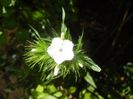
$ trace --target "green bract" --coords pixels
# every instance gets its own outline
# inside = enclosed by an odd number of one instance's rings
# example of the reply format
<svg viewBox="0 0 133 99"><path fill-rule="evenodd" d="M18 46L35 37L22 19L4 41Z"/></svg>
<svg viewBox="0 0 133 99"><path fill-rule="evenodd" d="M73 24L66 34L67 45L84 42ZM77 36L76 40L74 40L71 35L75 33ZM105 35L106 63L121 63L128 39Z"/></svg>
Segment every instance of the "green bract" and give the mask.
<svg viewBox="0 0 133 99"><path fill-rule="evenodd" d="M48 50L49 46L50 46L53 39L53 37L49 37L45 38L42 38L37 31L33 29L34 30L36 35L35 40L31 41L28 47L26 47L26 53L24 54L25 60L28 65L32 70L34 67L38 67L40 72L42 72L42 79L51 79L62 76L64 77L68 74L74 73L76 78L81 74L79 73L80 69L82 69L86 70L87 68L92 69L95 71L99 72L101 71L100 67L93 62L93 60L86 55L82 48L83 44L82 43L83 34L80 36L77 42L77 44L74 44L73 53L74 53L74 57L68 60L66 58L66 60L64 59L60 64L56 64L58 63L54 61L56 60L52 58L49 54L47 50ZM61 36L59 37L54 37L55 38L61 38L62 40L71 42L71 36L65 24L64 25L65 13L63 8L62 22L61 29ZM55 76L55 71L56 73L56 75ZM57 33L53 34L54 35ZM58 65L58 69L57 67ZM56 71L54 70L58 70Z"/></svg>

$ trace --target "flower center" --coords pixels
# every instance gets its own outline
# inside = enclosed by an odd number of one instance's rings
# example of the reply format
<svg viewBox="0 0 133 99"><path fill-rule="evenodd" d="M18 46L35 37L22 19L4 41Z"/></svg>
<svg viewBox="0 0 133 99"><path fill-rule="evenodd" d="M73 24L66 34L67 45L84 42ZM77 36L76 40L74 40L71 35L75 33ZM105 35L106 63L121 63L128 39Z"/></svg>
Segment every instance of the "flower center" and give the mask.
<svg viewBox="0 0 133 99"><path fill-rule="evenodd" d="M59 52L62 52L64 50L61 48L60 47Z"/></svg>

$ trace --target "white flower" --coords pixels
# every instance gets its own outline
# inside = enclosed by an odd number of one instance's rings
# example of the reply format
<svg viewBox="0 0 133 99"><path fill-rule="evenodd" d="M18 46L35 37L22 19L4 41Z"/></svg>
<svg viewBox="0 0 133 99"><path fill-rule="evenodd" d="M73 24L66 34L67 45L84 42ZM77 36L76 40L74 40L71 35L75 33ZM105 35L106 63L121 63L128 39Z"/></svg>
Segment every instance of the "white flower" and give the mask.
<svg viewBox="0 0 133 99"><path fill-rule="evenodd" d="M69 40L64 40L58 37L53 39L51 44L48 48L47 50L48 54L52 57L57 64L61 64L63 62L67 60L72 60L74 56L73 49L74 44Z"/></svg>

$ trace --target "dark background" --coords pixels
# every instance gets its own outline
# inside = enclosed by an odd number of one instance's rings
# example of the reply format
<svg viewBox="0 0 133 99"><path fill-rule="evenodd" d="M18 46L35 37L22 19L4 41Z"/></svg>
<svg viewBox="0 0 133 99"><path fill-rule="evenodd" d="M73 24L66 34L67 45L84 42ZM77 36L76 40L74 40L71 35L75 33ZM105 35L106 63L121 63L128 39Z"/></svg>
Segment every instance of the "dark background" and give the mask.
<svg viewBox="0 0 133 99"><path fill-rule="evenodd" d="M133 52L132 54L133 48L133 31L132 27L133 23L133 5L131 0L125 1L127 0L115 0L117 1L109 0L92 0L94 1L88 0L79 0L77 3L77 7L79 11L78 14L80 23L80 27L83 27L85 32L84 36L85 46L88 51L88 52L93 59L101 66L102 70L101 74L93 73L95 77L99 77L99 81L96 83L98 84L100 93L106 97L107 99L107 93L110 93L110 90L115 97L118 96L117 91L121 89L124 83L131 84L132 80L127 77L124 72L124 68L123 68L128 62L132 62L133 60ZM122 98L124 98L128 99L126 96ZM105 89L102 88L105 87ZM121 78L124 77L123 79Z"/></svg>

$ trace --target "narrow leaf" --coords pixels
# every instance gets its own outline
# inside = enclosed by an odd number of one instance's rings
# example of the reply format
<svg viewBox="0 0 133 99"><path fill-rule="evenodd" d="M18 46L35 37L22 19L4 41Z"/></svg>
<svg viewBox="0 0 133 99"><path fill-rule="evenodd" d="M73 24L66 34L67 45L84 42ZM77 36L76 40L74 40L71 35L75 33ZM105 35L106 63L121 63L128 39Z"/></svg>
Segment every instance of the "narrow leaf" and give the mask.
<svg viewBox="0 0 133 99"><path fill-rule="evenodd" d="M95 71L100 72L101 70L101 69L91 58L87 57L85 57L86 60L88 65L90 66L88 67Z"/></svg>
<svg viewBox="0 0 133 99"><path fill-rule="evenodd" d="M39 38L41 38L38 32L37 33L37 29L36 31L29 23L30 28L34 31L35 35Z"/></svg>
<svg viewBox="0 0 133 99"><path fill-rule="evenodd" d="M88 71L86 75L84 78L87 82L95 88L96 88L96 85L93 79L89 73Z"/></svg>

